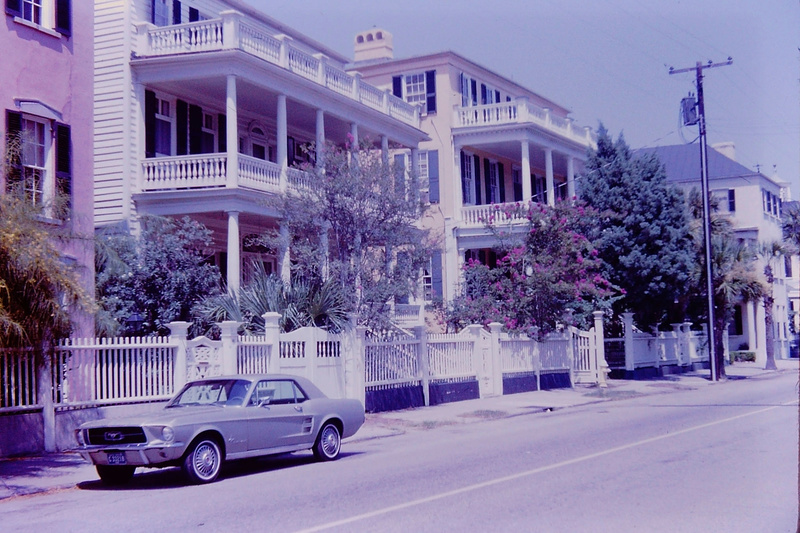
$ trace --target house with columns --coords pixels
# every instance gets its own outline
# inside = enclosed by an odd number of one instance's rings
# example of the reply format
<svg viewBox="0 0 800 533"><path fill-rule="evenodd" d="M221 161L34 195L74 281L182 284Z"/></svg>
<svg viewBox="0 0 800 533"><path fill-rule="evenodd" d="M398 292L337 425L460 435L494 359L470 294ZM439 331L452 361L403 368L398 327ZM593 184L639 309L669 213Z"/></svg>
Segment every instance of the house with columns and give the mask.
<svg viewBox="0 0 800 533"><path fill-rule="evenodd" d="M421 115L421 129L431 138L420 144L418 153L405 162L406 168L415 168L423 190L423 199L430 203L420 223L439 235L442 246L433 256L429 268L423 273L424 300L452 299L458 290L461 267L470 258L491 264L497 260L492 250L495 240L484 224L492 216L502 218L502 210L494 209L498 204L533 201L554 205L557 200L575 197L576 180L583 168L588 149L596 147L596 139L590 128L579 126L569 115L569 110L517 83L452 51L401 59L394 58L392 35L385 30L374 28L356 35L354 45L354 61L347 68L364 81L418 107ZM394 151L395 163L401 163L409 156Z"/></svg>
<svg viewBox="0 0 800 533"><path fill-rule="evenodd" d="M718 204L718 215L729 220L732 225L736 238L758 251L761 245L782 241L781 219L784 202L791 201L789 184L775 175L768 176L759 169L753 170L736 161L735 144L728 142L713 145L707 152L709 187ZM774 279L772 285L773 299L773 323L774 353L776 358L785 358L790 356L791 326L798 293L797 255L774 257L771 262ZM766 360L766 331L764 301L750 302L743 301L736 304L733 318L728 329L730 350L753 350L759 363ZM643 149L638 152L656 154L665 168L668 182L682 188L687 194L693 189L700 190L700 151L697 144L684 144ZM758 272L763 272L765 262L763 253L756 266Z"/></svg>
<svg viewBox="0 0 800 533"><path fill-rule="evenodd" d="M298 168L304 163L322 164L321 157L312 163L314 145L367 141L387 155L390 147L416 153L419 143L429 138L419 127L421 118L418 107L345 71L345 57L238 0L95 0L94 135L95 227L127 222L135 227L137 216L144 214L195 218L213 231L216 261L230 289L237 289L246 279L251 261L261 261L268 271L288 275L290 256L289 250L267 250L251 244L249 236L280 228L280 216L265 200L290 188L307 186L313 175Z"/></svg>

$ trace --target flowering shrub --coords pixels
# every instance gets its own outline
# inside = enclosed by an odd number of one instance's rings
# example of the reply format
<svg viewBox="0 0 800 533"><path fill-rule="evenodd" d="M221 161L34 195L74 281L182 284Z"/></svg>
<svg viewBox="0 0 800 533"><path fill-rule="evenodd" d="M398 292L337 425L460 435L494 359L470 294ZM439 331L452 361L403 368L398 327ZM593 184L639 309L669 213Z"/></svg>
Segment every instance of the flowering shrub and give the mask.
<svg viewBox="0 0 800 533"><path fill-rule="evenodd" d="M499 232L489 224L501 243L496 249L498 260L494 269L471 260L464 265L464 285L462 293L451 304L448 314L448 325L454 330L471 323L500 322L507 331L543 335L553 330L560 324L587 326L593 310L609 308L612 301L620 297L619 291L600 274L602 264L592 244L585 236L585 230L594 214L593 210L564 203L551 207L536 203L528 205L512 204L503 207L507 219L528 220L524 227L510 234Z"/></svg>

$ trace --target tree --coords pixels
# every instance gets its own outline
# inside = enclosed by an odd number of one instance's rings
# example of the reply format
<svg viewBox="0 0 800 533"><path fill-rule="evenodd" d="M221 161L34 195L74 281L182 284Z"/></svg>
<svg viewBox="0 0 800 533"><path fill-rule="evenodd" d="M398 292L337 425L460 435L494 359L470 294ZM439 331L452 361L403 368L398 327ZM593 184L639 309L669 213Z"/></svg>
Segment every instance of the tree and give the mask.
<svg viewBox="0 0 800 533"><path fill-rule="evenodd" d="M795 248L800 249L800 202L795 201L793 202L787 202L783 205L782 222L782 227L784 240L792 244Z"/></svg>
<svg viewBox="0 0 800 533"><path fill-rule="evenodd" d="M774 351L775 347L774 322L774 299L773 288L775 279L773 266L776 261L780 265L784 259L796 251L790 242L772 241L760 244L758 254L764 263L763 272L765 284L762 298L765 311L765 327L766 359L765 370L776 370Z"/></svg>
<svg viewBox="0 0 800 533"><path fill-rule="evenodd" d="M62 245L80 238L71 231L71 225L50 223L51 220L64 220L68 219L67 202L59 193L47 204L35 204L20 180L15 163L19 161L19 138L9 138L0 170L7 187L0 195L0 347L46 347L49 342L69 335L72 330L70 316L77 311L93 313L93 303L91 297L80 284L81 268L63 260Z"/></svg>
<svg viewBox="0 0 800 533"><path fill-rule="evenodd" d="M518 204L505 207L507 217L528 221L523 228L518 227L511 233L502 231L487 221L499 241L497 266L493 268L471 260L464 268L465 281L462 293L451 302L447 317L449 327L458 329L472 323L501 322L508 331L526 333L540 338L561 324L587 326L592 322L591 313L598 309L608 309L618 293L600 273L601 262L595 248L585 235L585 231L596 214L593 210L561 203L552 208L533 202L527 205Z"/></svg>
<svg viewBox="0 0 800 533"><path fill-rule="evenodd" d="M264 330L263 314L274 311L282 315L279 324L282 331L287 332L304 327L315 327L338 333L347 328L349 319L347 301L335 279L329 279L322 283L315 282L297 281L291 284L284 282L280 277L267 274L262 262L254 262L250 280L235 294L229 293L212 296L203 301L197 309L202 319L210 323L217 323L224 320L234 320L240 322L244 331L249 334L263 334Z"/></svg>
<svg viewBox="0 0 800 533"><path fill-rule="evenodd" d="M751 246L735 237L731 221L717 215L718 203L712 196L711 201L711 254L714 297L714 344L717 370L720 377L725 377L723 333L728 324L733 317L734 307L737 301L752 302L762 298L766 290L756 267L756 252ZM707 322L707 293L705 279L705 268L701 194L694 188L690 193L689 202L692 218L692 231L696 259L690 287L692 296L689 308L697 322Z"/></svg>
<svg viewBox="0 0 800 533"><path fill-rule="evenodd" d="M208 262L211 244L211 232L201 224L187 217L180 220L153 216L141 216L140 221L141 232L135 237L122 225L99 230L97 236L96 263L97 281L96 286L97 300L101 308L98 319L98 326L103 334L166 334L168 322L179 320L193 321L192 307L208 296L220 291L220 276L217 267ZM132 324L129 318L135 314L141 315L141 323Z"/></svg>
<svg viewBox="0 0 800 533"><path fill-rule="evenodd" d="M432 245L427 231L420 229L417 224L420 207L415 173L385 162L380 153L363 146L342 148L329 144L324 149L324 166L305 165L304 169L314 175L309 186L291 188L272 203L282 216L283 231L267 232L263 238L263 244L271 249L291 250L291 283L302 282L323 287L330 280L335 280L346 300L349 312L355 315L359 324L379 327L390 321L391 302L401 300L416 292L419 272L429 258Z"/></svg>
<svg viewBox="0 0 800 533"><path fill-rule="evenodd" d="M588 235L595 245L603 262L602 273L609 281L625 290L625 298L616 301L614 312L632 311L639 326L646 329L668 322L682 321L684 317L683 309L676 309L675 303L684 299L693 263L690 228L684 195L681 190L666 183L666 173L656 155L633 156L622 136L614 143L605 128L601 125L598 132L598 149L589 155L581 185L581 201L600 212L599 222Z"/></svg>

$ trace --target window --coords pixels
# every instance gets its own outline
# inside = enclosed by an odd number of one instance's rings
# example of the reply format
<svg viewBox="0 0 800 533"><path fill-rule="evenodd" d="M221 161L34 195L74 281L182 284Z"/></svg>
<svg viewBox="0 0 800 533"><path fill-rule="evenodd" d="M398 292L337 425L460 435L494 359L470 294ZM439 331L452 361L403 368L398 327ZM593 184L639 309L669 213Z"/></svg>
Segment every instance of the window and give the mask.
<svg viewBox="0 0 800 533"><path fill-rule="evenodd" d="M490 161L487 166L488 170L488 178L490 186L490 194L489 203L495 204L496 203L501 203L500 186L500 181L498 173L498 162Z"/></svg>
<svg viewBox="0 0 800 533"><path fill-rule="evenodd" d="M424 301L429 302L433 301L433 281L431 260L423 267L422 278Z"/></svg>
<svg viewBox="0 0 800 533"><path fill-rule="evenodd" d="M47 147L45 130L50 128L43 122L23 117L22 124L21 145L22 183L25 196L35 205L40 206L44 205L46 198L46 192L45 184L47 175L46 164Z"/></svg>
<svg viewBox="0 0 800 533"><path fill-rule="evenodd" d="M173 121L171 111L171 103L167 100L161 98L157 98L155 121L155 148L156 156L168 156L172 155L172 129Z"/></svg>
<svg viewBox="0 0 800 533"><path fill-rule="evenodd" d="M250 405L256 406L261 402L267 400L271 405L278 404L291 404L304 402L307 398L303 391L298 387L294 381L288 380L265 380L258 383L255 390L250 399Z"/></svg>
<svg viewBox="0 0 800 533"><path fill-rule="evenodd" d="M476 200L475 195L475 184L473 162L473 156L462 151L461 154L461 167L462 189L462 200L464 205L474 205Z"/></svg>
<svg viewBox="0 0 800 533"><path fill-rule="evenodd" d="M518 202L523 200L523 192L521 172L521 168L512 168L512 177L514 192L514 201Z"/></svg>
<svg viewBox="0 0 800 533"><path fill-rule="evenodd" d="M168 0L152 0L151 10L151 22L157 26L166 26L170 24L170 10L168 4Z"/></svg>
<svg viewBox="0 0 800 533"><path fill-rule="evenodd" d="M213 153L216 151L215 132L216 131L214 126L215 118L213 114L204 112L203 114L201 142L202 146L202 153Z"/></svg>
<svg viewBox="0 0 800 533"><path fill-rule="evenodd" d="M426 114L436 113L435 71L432 70L423 72L393 77L393 92L394 96L404 99L408 103L421 105L421 113Z"/></svg>
<svg viewBox="0 0 800 533"><path fill-rule="evenodd" d="M533 197L533 201L540 203L546 203L547 201L546 179L542 176L536 176L532 174L531 176Z"/></svg>
<svg viewBox="0 0 800 533"><path fill-rule="evenodd" d="M71 33L71 0L5 0L6 14L15 17L15 21L26 25L32 26L39 30L57 37L59 33L68 37Z"/></svg>
<svg viewBox="0 0 800 533"><path fill-rule="evenodd" d="M419 151L418 154L418 163L417 172L418 180L423 184L428 178L428 151Z"/></svg>
<svg viewBox="0 0 800 533"><path fill-rule="evenodd" d="M729 189L728 192L728 211L732 213L736 211L735 190L733 189Z"/></svg>

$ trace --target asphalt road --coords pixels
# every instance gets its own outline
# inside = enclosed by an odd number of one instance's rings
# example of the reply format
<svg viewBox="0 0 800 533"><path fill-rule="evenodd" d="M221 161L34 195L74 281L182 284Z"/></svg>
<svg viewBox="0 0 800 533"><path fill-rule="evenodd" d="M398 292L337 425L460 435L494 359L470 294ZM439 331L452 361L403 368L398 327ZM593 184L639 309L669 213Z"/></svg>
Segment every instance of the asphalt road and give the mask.
<svg viewBox="0 0 800 533"><path fill-rule="evenodd" d="M217 484L187 487L177 470L144 471L127 487L110 490L92 478L72 489L0 502L0 529L7 531L323 531L482 531L794 532L798 522L798 375L790 372L684 391L457 426L448 426L344 445L342 459L333 463L314 463L309 453L233 464Z"/></svg>

